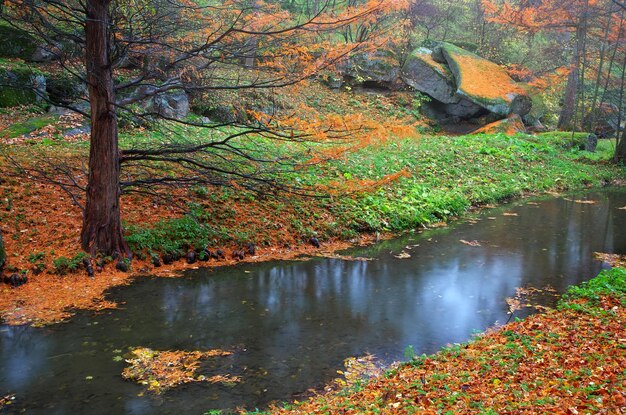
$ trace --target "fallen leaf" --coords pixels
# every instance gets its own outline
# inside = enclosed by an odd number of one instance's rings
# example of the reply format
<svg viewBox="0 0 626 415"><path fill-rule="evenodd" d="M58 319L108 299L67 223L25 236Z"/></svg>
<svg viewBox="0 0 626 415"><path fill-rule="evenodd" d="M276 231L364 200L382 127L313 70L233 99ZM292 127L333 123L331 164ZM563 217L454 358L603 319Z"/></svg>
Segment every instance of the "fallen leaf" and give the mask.
<svg viewBox="0 0 626 415"><path fill-rule="evenodd" d="M394 255L395 258L402 259L406 259L411 257L412 256L408 253L404 251L403 250L400 254Z"/></svg>
<svg viewBox="0 0 626 415"><path fill-rule="evenodd" d="M481 246L481 243L475 240L471 241L469 241L461 239L461 240L458 241L460 242L467 245L477 247L477 246Z"/></svg>
<svg viewBox="0 0 626 415"><path fill-rule="evenodd" d="M575 203L584 204L596 204L597 202L598 201L588 200L574 200Z"/></svg>

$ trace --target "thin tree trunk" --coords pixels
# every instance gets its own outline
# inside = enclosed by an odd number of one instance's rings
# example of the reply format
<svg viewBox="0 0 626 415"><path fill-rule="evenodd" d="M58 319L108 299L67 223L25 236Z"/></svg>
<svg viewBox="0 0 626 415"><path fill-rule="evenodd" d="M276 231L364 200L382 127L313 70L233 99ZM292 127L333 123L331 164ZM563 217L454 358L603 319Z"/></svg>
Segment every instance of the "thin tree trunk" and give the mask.
<svg viewBox="0 0 626 415"><path fill-rule="evenodd" d="M91 111L91 128L89 170L85 210L81 235L81 245L84 250L93 254L100 252L106 255L110 255L117 251L122 254L130 254L123 236L120 214L120 186L119 181L120 171L117 122L110 53L110 37L108 8L111 0L88 0L86 4L87 18L85 26L86 46L86 63Z"/></svg>
<svg viewBox="0 0 626 415"><path fill-rule="evenodd" d="M558 121L557 128L563 130L569 130L573 128L573 120L575 113L579 84L580 75L579 71L583 38L583 23L579 22L576 32L576 40L574 53L573 55L563 100L563 106Z"/></svg>
<svg viewBox="0 0 626 415"><path fill-rule="evenodd" d="M612 4L608 14L603 40L601 44L599 61L596 79L595 81L594 90L592 97L589 114L589 119L585 123L585 127L589 127L589 131L594 132L596 121L596 105L598 101L600 84L602 80L602 73L606 52L608 45L608 38L610 31L610 26L612 15Z"/></svg>
<svg viewBox="0 0 626 415"><path fill-rule="evenodd" d="M616 146L614 158L614 162L622 162L626 161L626 127L621 132L621 139L620 136L620 129L622 121L623 116L624 98L624 94L626 71L626 52L624 56L622 68L620 84L619 101L619 107L617 123L616 140Z"/></svg>

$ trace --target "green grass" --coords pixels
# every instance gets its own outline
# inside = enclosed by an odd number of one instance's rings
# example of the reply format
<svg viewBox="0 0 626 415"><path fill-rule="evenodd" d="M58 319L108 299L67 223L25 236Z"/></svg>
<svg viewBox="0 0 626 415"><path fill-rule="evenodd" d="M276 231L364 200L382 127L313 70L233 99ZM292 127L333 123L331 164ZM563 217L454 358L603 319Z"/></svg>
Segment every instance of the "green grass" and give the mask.
<svg viewBox="0 0 626 415"><path fill-rule="evenodd" d="M336 208L348 219L354 221L353 225L365 230L389 230L398 231L459 215L466 211L469 207L516 197L529 192L574 189L607 181L617 177L625 178L626 170L622 167L596 162L603 156L608 159L610 155L602 142L603 152L594 160L589 158L589 153L573 148L563 148L561 139L520 135L512 137L497 134L457 137L425 137L420 140L407 139L389 143L384 146L365 149L334 165L339 176L366 178L378 178L404 168L411 172L411 176L359 197L342 199Z"/></svg>
<svg viewBox="0 0 626 415"><path fill-rule="evenodd" d="M626 305L626 269L622 268L613 268L609 270L604 270L595 278L578 286L570 287L559 304L560 308L578 308L580 303L573 301L579 299L583 299L588 301L588 307L596 307L601 296L608 296L619 299Z"/></svg>
<svg viewBox="0 0 626 415"><path fill-rule="evenodd" d="M33 118L21 123L17 123L13 124L1 132L3 137L10 138L16 138L30 133L46 126L58 120L58 116L54 115L44 115L44 116Z"/></svg>
<svg viewBox="0 0 626 415"><path fill-rule="evenodd" d="M126 226L128 241L135 252L167 252L184 250L188 247L209 244L220 246L243 241L272 242L271 227L276 220L271 217L253 226L233 222L232 206L264 204L279 214L282 225L297 240L304 240L314 234L323 239L335 237L348 239L363 231L402 231L463 215L470 208L513 198L529 193L574 190L626 178L626 168L608 162L612 154L612 141L600 140L596 154L582 151L576 143L587 135L566 133L547 133L536 136L520 134L512 137L502 134L462 136L458 137L430 136L395 139L349 152L339 159L293 170L288 162L279 168L271 164L257 165L231 155L220 158L213 149L202 156L220 166L236 161L239 171L258 174L298 187L309 188L320 185L342 189L331 197L313 198L275 196L267 193L259 194L240 188L221 191L197 185L189 191L189 207L195 214L146 226ZM121 133L119 141L122 148L139 148L150 145L174 145L218 140L238 130L232 128L206 129L163 123L148 130ZM232 143L263 159L289 158L295 163L308 161L307 150L322 146L310 143L277 142L261 137L239 137ZM88 143L68 143L56 139L54 151L69 152L83 158L87 157ZM390 183L363 191L360 180L378 180L403 170L409 174ZM14 135L46 122L43 116L24 124L12 126L9 134ZM152 166L165 175L175 174L175 167L163 163ZM52 152L52 148L44 143L35 143L28 151ZM291 211L287 216L282 214L283 209ZM16 147L15 152L27 151Z"/></svg>

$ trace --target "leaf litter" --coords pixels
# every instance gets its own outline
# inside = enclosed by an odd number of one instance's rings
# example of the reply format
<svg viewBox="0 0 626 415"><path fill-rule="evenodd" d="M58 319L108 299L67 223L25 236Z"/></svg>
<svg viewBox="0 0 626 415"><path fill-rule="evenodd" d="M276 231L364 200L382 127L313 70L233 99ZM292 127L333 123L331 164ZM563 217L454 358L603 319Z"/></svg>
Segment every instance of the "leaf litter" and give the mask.
<svg viewBox="0 0 626 415"><path fill-rule="evenodd" d="M340 390L311 397L308 401L282 407L271 407L271 414L339 414L346 415L369 414L526 414L549 413L556 415L575 414L626 414L626 305L626 269L603 271L594 288L584 296L570 295L561 300L559 307L488 331L466 344L454 344L433 355L416 357L408 362L397 364L384 374ZM525 287L518 292L520 296L552 290ZM582 291L592 286L583 284Z"/></svg>
<svg viewBox="0 0 626 415"><path fill-rule="evenodd" d="M194 382L204 382L229 384L236 383L241 380L239 376L223 375L206 376L196 373L201 361L211 357L220 357L232 355L232 352L216 349L205 351L188 351L176 350L158 351L143 347L138 347L131 350L131 357L124 360L129 364L122 372L122 378L147 386L148 391L156 394L160 394L170 389L183 384Z"/></svg>

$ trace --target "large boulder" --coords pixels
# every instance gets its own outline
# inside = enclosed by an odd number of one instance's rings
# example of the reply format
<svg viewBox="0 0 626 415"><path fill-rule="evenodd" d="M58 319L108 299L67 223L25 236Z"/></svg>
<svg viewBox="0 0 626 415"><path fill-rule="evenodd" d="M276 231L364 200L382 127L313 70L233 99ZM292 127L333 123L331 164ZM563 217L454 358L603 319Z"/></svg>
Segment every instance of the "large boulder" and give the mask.
<svg viewBox="0 0 626 415"><path fill-rule="evenodd" d="M30 60L37 48L37 41L28 32L0 22L0 39L3 39L0 43L0 57L7 58L20 58L26 60Z"/></svg>
<svg viewBox="0 0 626 415"><path fill-rule="evenodd" d="M350 59L340 66L340 70L346 77L350 78L356 83L366 85L375 85L393 89L397 88L401 85L400 78L400 63L398 57L392 48L383 48L373 51L369 51L354 55Z"/></svg>
<svg viewBox="0 0 626 415"><path fill-rule="evenodd" d="M151 86L142 86L135 91L136 94L147 97L142 104L145 110L149 113L157 115L161 117L173 119L183 119L189 114L190 106L188 95L183 91L172 91L155 93L155 87Z"/></svg>
<svg viewBox="0 0 626 415"><path fill-rule="evenodd" d="M460 98L456 93L457 88L452 74L446 65L434 60L432 54L432 50L422 47L420 47L411 52L407 58L401 70L400 75L403 81L414 89L426 94L439 101L445 104L455 104L459 102Z"/></svg>
<svg viewBox="0 0 626 415"><path fill-rule="evenodd" d="M46 88L46 78L40 73L38 73L26 67L18 67L9 69L0 69L0 107L10 107L33 104L41 102L47 97Z"/></svg>
<svg viewBox="0 0 626 415"><path fill-rule="evenodd" d="M498 65L479 56L451 44L442 42L436 48L435 56L443 56L455 79L457 87L457 94L485 108L491 112L504 116L511 114L524 116L531 110L532 104L530 97L514 80L510 78L504 69Z"/></svg>
<svg viewBox="0 0 626 415"><path fill-rule="evenodd" d="M46 91L51 102L55 105L68 105L78 100L83 97L87 96L87 89L86 85L70 74L62 73L52 75L47 78Z"/></svg>

